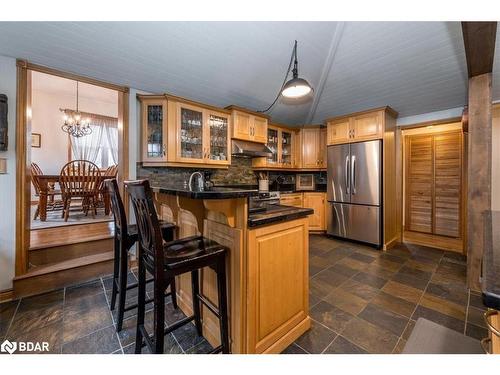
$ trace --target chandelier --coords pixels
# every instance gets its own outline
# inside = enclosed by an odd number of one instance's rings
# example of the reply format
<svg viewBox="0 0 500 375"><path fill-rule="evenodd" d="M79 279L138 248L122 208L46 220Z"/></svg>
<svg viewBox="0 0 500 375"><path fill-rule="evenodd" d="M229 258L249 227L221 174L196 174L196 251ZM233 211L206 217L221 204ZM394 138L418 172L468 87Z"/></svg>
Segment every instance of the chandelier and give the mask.
<svg viewBox="0 0 500 375"><path fill-rule="evenodd" d="M77 80L76 85L76 111L68 110L64 109L60 109L63 114L64 124L60 127L63 131L76 138L79 138L88 135L92 133L92 129L90 126L90 119L82 119L82 115L80 111L78 106L79 90L79 83Z"/></svg>

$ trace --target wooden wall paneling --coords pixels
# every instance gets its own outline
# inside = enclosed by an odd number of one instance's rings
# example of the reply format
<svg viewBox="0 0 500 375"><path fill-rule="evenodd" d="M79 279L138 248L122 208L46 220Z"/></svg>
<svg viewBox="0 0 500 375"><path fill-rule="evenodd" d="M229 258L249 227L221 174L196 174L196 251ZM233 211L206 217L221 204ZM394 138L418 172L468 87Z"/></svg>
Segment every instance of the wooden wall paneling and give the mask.
<svg viewBox="0 0 500 375"><path fill-rule="evenodd" d="M492 146L492 109L491 105L492 97L492 73L488 73L469 78L469 96L468 109L469 113L468 154L468 190L467 235L468 239L467 250L467 278L468 286L474 290L480 290L480 283L481 265L484 241L483 236L484 219L483 212L491 209L491 168Z"/></svg>
<svg viewBox="0 0 500 375"><path fill-rule="evenodd" d="M204 236L213 240L230 249L227 258L227 282L229 325L230 344L232 353L245 353L243 336L245 328L244 323L245 319L240 318L246 309L246 302L244 285L245 275L244 258L244 230L236 228L231 228L226 225L209 220L205 220L204 227ZM202 305L202 309L204 336L214 347L220 345L220 338L219 321L208 308ZM202 270L202 279L201 291L211 302L218 306L216 274L213 270L206 268Z"/></svg>

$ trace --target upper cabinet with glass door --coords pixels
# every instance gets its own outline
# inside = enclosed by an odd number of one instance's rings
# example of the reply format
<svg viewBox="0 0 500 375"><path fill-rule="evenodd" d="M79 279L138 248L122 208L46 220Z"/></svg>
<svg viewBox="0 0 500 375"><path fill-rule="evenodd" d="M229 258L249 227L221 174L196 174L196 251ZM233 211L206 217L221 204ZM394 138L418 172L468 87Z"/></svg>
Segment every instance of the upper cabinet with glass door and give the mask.
<svg viewBox="0 0 500 375"><path fill-rule="evenodd" d="M203 109L192 105L181 103L177 103L177 162L199 163L203 163L207 156L205 144L205 118Z"/></svg>
<svg viewBox="0 0 500 375"><path fill-rule="evenodd" d="M254 158L252 161L252 166L256 168L277 168L290 169L296 167L295 162L296 162L295 155L296 146L295 131L285 127L274 125L269 125L267 131L267 146L272 152L272 156L265 158Z"/></svg>
<svg viewBox="0 0 500 375"><path fill-rule="evenodd" d="M207 120L206 129L206 155L207 159L206 163L211 164L229 165L231 162L230 135L230 114L210 110L206 110L206 122Z"/></svg>
<svg viewBox="0 0 500 375"><path fill-rule="evenodd" d="M231 163L230 144L231 120L230 111L166 94L164 95L138 95L142 108L142 160L145 164L169 166L187 166L198 164L209 167L226 166Z"/></svg>
<svg viewBox="0 0 500 375"><path fill-rule="evenodd" d="M141 114L142 132L142 147L141 151L142 155L142 161L147 162L163 162L167 161L167 101L159 97L152 97L150 98L140 97L142 108Z"/></svg>

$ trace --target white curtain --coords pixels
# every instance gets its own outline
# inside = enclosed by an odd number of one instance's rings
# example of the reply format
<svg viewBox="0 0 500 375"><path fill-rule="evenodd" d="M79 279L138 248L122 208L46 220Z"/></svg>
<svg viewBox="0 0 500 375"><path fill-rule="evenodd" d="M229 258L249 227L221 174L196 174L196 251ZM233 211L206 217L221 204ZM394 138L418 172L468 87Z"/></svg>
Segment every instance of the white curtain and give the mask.
<svg viewBox="0 0 500 375"><path fill-rule="evenodd" d="M118 143L117 118L108 117L84 113L82 117L90 119L90 127L93 129L91 134L77 138L70 136L73 159L79 159L88 160L99 166L101 169L118 163Z"/></svg>

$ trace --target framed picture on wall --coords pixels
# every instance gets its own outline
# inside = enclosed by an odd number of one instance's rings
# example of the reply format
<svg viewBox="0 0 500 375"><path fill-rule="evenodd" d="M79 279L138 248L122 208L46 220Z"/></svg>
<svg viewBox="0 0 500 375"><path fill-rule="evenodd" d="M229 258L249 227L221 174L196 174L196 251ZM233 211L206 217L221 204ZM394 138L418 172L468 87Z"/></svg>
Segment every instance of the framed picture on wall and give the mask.
<svg viewBox="0 0 500 375"><path fill-rule="evenodd" d="M41 148L41 134L39 133L32 133L31 136L31 147L37 148Z"/></svg>

